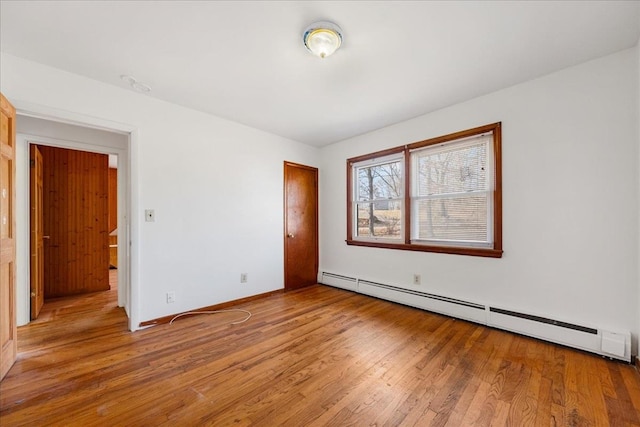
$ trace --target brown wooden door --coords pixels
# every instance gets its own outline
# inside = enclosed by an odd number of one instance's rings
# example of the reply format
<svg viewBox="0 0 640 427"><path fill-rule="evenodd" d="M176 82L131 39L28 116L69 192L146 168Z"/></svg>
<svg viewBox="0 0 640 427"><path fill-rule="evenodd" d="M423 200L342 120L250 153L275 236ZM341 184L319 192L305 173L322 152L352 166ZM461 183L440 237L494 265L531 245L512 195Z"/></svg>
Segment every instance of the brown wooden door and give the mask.
<svg viewBox="0 0 640 427"><path fill-rule="evenodd" d="M31 256L30 265L30 283L31 319L36 320L44 303L44 266L43 227L43 165L42 154L36 145L30 145L30 205L31 209L30 222L30 252Z"/></svg>
<svg viewBox="0 0 640 427"><path fill-rule="evenodd" d="M44 146L39 146L43 159L43 190L44 234L51 237L44 240L44 258L45 298L57 297L106 290L110 289L108 281L109 256L108 229L108 155Z"/></svg>
<svg viewBox="0 0 640 427"><path fill-rule="evenodd" d="M285 235L284 239L285 277L285 290L292 290L317 283L318 263L318 170L312 167L286 162L284 166L284 187L285 191L284 200L285 219L284 223Z"/></svg>
<svg viewBox="0 0 640 427"><path fill-rule="evenodd" d="M15 109L1 93L0 96L0 380L4 377L15 361L17 353L17 334L15 304L16 251L15 244Z"/></svg>

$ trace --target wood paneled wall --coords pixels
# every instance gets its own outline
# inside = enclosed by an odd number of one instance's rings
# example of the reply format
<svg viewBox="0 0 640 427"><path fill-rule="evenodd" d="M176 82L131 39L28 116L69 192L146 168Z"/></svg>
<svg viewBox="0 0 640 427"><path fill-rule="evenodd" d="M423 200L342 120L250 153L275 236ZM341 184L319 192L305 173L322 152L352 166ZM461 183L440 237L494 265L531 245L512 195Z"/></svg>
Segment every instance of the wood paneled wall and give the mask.
<svg viewBox="0 0 640 427"><path fill-rule="evenodd" d="M108 241L109 228L108 183L108 155L41 146L44 168L43 180L44 194L43 206L44 216L44 234L51 237L45 239L44 260L45 298L49 298L105 290L109 290L108 275L109 260Z"/></svg>

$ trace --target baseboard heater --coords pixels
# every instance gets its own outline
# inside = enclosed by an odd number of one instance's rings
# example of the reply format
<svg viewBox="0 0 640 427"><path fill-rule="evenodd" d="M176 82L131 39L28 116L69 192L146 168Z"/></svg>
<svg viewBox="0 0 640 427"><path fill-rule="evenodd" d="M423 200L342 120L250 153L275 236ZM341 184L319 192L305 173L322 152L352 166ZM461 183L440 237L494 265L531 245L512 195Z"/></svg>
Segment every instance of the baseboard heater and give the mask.
<svg viewBox="0 0 640 427"><path fill-rule="evenodd" d="M393 286L365 280L358 280L358 286L359 292L365 294L434 312L480 323L484 323L485 317L485 306L465 301L412 290L405 289Z"/></svg>
<svg viewBox="0 0 640 427"><path fill-rule="evenodd" d="M485 306L480 304L419 291L406 289L391 285L367 280L359 279L345 275L326 272L321 272L320 283L368 295L422 309L484 324L486 323Z"/></svg>
<svg viewBox="0 0 640 427"><path fill-rule="evenodd" d="M357 281L355 278L337 274L325 272L322 272L321 276L320 283L352 291L357 292Z"/></svg>
<svg viewBox="0 0 640 427"><path fill-rule="evenodd" d="M631 332L614 332L568 322L497 307L488 306L472 302L368 280L329 272L321 272L320 283L430 311L533 337L624 361L631 362Z"/></svg>

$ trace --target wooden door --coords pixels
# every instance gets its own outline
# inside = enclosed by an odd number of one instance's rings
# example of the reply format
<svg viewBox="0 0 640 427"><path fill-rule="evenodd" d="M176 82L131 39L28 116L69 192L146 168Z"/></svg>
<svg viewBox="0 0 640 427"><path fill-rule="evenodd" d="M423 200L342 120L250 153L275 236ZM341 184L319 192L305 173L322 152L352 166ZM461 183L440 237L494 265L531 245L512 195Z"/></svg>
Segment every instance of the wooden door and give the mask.
<svg viewBox="0 0 640 427"><path fill-rule="evenodd" d="M17 353L17 334L15 304L16 251L15 244L15 109L1 93L0 96L0 380L5 376L15 361Z"/></svg>
<svg viewBox="0 0 640 427"><path fill-rule="evenodd" d="M318 170L312 167L286 162L284 166L284 187L285 191L284 200L285 219L284 224L285 235L284 239L285 279L285 290L292 290L317 283L318 263Z"/></svg>
<svg viewBox="0 0 640 427"><path fill-rule="evenodd" d="M45 299L55 297L106 290L110 289L108 281L109 258L108 227L108 155L44 146L39 146L43 159L43 190L44 234L51 237L44 240L44 257Z"/></svg>
<svg viewBox="0 0 640 427"><path fill-rule="evenodd" d="M30 220L30 252L31 256L30 265L30 292L31 320L36 320L44 303L44 253L43 240L45 237L43 234L43 165L42 154L36 145L30 145L30 205L31 209Z"/></svg>

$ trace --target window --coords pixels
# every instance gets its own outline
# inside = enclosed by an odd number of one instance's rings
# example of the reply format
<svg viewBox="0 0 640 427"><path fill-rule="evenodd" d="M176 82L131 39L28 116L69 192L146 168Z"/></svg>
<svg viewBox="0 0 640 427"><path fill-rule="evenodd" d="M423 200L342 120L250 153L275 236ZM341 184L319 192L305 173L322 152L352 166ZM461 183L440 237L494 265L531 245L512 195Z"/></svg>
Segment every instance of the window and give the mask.
<svg viewBox="0 0 640 427"><path fill-rule="evenodd" d="M355 168L354 192L355 196L352 209L355 213L355 234L360 238L370 240L404 241L403 226L404 181L402 169L402 155L396 155L386 158L374 159L359 163Z"/></svg>
<svg viewBox="0 0 640 427"><path fill-rule="evenodd" d="M497 123L350 159L347 161L348 193L347 243L352 245L494 257L502 257L501 228L501 124Z"/></svg>

